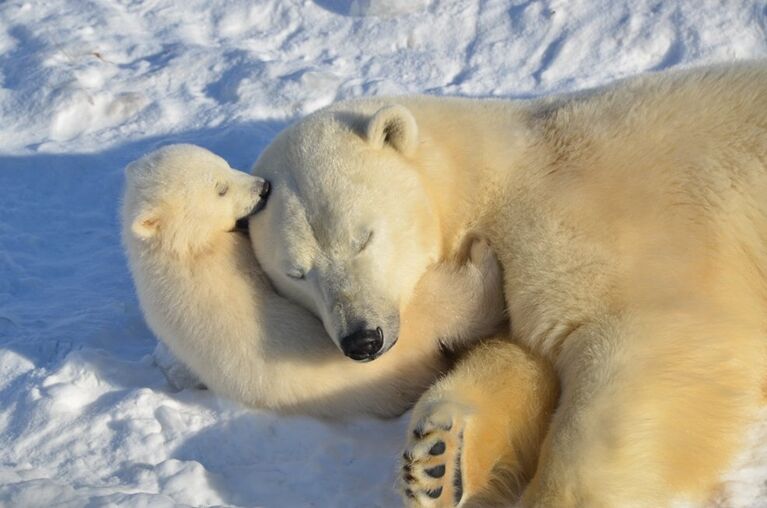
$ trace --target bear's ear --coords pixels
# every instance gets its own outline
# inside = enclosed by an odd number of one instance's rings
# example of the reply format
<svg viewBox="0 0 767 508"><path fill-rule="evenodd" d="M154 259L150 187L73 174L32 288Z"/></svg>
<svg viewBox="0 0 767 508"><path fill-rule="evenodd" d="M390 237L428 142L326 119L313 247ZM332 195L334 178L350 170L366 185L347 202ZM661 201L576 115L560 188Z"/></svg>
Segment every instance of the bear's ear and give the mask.
<svg viewBox="0 0 767 508"><path fill-rule="evenodd" d="M418 142L418 128L414 117L408 109L399 105L390 105L382 108L373 115L367 126L367 139L370 144L379 149L387 144L407 157L415 152Z"/></svg>
<svg viewBox="0 0 767 508"><path fill-rule="evenodd" d="M159 211L155 209L151 209L142 212L135 217L131 227L133 234L138 238L144 240L148 240L156 235L160 226L160 216Z"/></svg>

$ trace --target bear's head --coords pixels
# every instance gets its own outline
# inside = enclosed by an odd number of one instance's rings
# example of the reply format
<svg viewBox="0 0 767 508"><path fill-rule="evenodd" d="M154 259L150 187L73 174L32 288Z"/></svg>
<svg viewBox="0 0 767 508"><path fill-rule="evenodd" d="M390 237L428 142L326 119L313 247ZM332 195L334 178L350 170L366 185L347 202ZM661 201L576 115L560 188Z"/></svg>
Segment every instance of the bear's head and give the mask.
<svg viewBox="0 0 767 508"><path fill-rule="evenodd" d="M221 158L207 150L193 145L180 144L163 147L129 164L126 170L126 180L122 213L124 242L139 242L142 247L159 249L178 256L194 255L210 247L217 235L235 231L240 223L262 208L270 188L269 183L264 180L233 169Z"/></svg>
<svg viewBox="0 0 767 508"><path fill-rule="evenodd" d="M253 172L272 182L272 194L268 208L250 220L251 239L259 262L278 290L320 317L329 336L346 355L357 361L372 361L393 346L399 335L401 310L407 305L417 282L430 264L438 260L441 244L437 214L430 203L416 163L419 141L417 124L409 110L402 106L373 101L346 102L315 113L282 132L264 152L254 166Z"/></svg>

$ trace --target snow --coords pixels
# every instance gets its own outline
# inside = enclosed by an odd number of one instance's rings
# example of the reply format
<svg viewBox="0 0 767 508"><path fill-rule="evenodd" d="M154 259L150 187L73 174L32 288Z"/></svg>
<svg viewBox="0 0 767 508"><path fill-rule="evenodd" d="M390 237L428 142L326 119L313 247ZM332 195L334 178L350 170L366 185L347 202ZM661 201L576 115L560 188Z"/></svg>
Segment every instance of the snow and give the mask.
<svg viewBox="0 0 767 508"><path fill-rule="evenodd" d="M118 238L117 209L124 164L156 146L173 141L194 142L215 151L245 170L269 141L289 121L336 100L360 95L418 92L480 96L525 97L592 86L643 71L767 55L767 6L764 1L556 0L184 0L6 0L0 4L0 355L0 506L173 506L184 505L376 507L400 504L392 487L407 416L394 421L326 422L247 409L202 390L174 390L151 359L155 341L141 318ZM767 507L767 410L717 499L720 506Z"/></svg>

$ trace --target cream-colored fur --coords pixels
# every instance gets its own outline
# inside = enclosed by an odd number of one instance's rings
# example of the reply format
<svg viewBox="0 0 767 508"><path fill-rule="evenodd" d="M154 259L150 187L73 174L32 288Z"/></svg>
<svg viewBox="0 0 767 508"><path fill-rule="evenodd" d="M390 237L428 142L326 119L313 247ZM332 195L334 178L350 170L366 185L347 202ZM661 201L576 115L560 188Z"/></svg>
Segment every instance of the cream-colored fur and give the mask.
<svg viewBox="0 0 767 508"><path fill-rule="evenodd" d="M248 238L232 230L236 221L259 207L264 180L230 169L225 161L204 149L189 145L176 145L156 150L128 166L123 207L123 239L141 305L147 321L158 338L211 389L227 397L253 406L337 418L365 413L391 417L404 411L447 365L440 348L440 340L463 339L489 334L505 320L498 263L484 241L468 238L462 256L428 270L420 280L412 306L403 315L401 342L384 358L372 364L361 364L345 358L333 345L314 316L276 294L258 266Z"/></svg>
<svg viewBox="0 0 767 508"><path fill-rule="evenodd" d="M417 281L419 268L451 254L464 232L471 229L488 238L501 261L511 326L509 339L554 366L562 391L534 472L512 449L520 439L497 439L520 432L517 400L529 400L533 393L545 394L538 406L523 410L539 425L555 391L543 371L537 382L517 384L515 380L530 368L528 356L483 353L483 369L498 376L478 376L472 362L462 364L415 408L416 420L423 420L434 407L464 408L465 413L448 433L481 425L484 437L442 456L461 459L461 475L474 480L465 485L459 502L470 505L481 493L485 502L508 490L493 485L504 480L491 471L517 471L510 478L533 477L521 500L528 507L666 506L674 497L705 500L740 444L747 423L760 403L767 372L767 65L757 62L643 76L584 93L532 101L511 101L421 97L375 98L339 103L312 115L285 131L263 155L253 171L276 183L312 180L294 193L310 230L338 231L371 221L371 213L401 223L399 212L389 210L397 198L423 227L413 236L393 234L387 240L409 256L423 256L403 278ZM346 239L324 239L302 260L309 266L320 258L347 265L348 276L368 292L357 296L357 307L382 317L392 314L371 274L336 254ZM412 477L415 464L405 461L405 501L416 506L453 506L457 499L447 494L453 478L441 475L442 483ZM295 286L291 295L325 305L311 288ZM543 428L532 430L524 456L537 453ZM384 263L376 276L400 283L396 270ZM278 224L266 216L255 240ZM279 250L289 258L296 252L289 236ZM493 404L510 409L505 420L489 409ZM424 437L409 437L408 451L417 450ZM269 277L281 284L279 270L265 265ZM453 434L452 445L461 446L460 434ZM505 381L516 389L497 389ZM488 465L488 454L500 462ZM324 314L330 332L334 323Z"/></svg>

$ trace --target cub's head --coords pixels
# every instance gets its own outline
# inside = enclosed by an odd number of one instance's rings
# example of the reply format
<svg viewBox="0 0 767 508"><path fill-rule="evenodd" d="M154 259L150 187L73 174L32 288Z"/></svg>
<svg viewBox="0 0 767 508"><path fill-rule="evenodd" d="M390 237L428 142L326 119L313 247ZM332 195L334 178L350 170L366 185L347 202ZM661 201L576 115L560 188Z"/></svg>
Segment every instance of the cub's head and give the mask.
<svg viewBox="0 0 767 508"><path fill-rule="evenodd" d="M218 234L236 231L239 220L244 220L262 208L270 188L269 183L264 180L230 168L226 161L205 149L192 145L179 144L163 147L131 163L126 170L126 180L122 214L124 240L129 244L139 242L143 246L152 247L181 256L192 255L209 247Z"/></svg>
<svg viewBox="0 0 767 508"><path fill-rule="evenodd" d="M320 317L328 334L346 355L357 361L372 361L393 346L399 335L400 313L412 295L415 285L429 264L437 260L440 250L439 223L427 195L416 164L419 141L417 125L411 113L402 106L388 106L381 102L362 101L342 104L313 114L281 133L256 162L253 172L268 179L273 184L269 207L250 219L250 235L260 264L280 292L298 302Z"/></svg>

